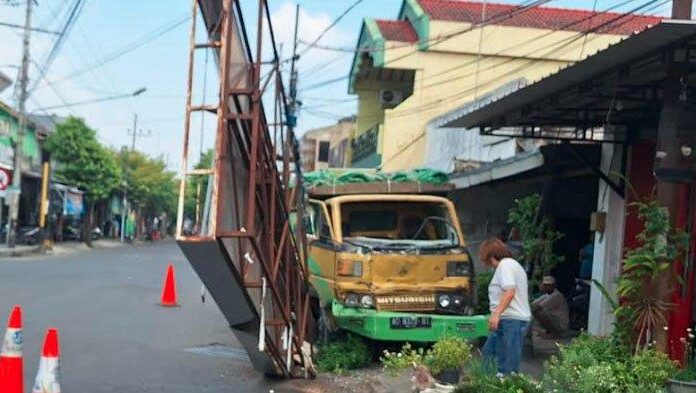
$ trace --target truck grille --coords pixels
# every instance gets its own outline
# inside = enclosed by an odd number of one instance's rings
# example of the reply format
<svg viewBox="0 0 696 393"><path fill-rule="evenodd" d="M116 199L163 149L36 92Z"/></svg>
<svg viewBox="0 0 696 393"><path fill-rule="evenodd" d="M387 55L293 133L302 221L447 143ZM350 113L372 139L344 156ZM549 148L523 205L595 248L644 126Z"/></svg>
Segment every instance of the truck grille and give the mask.
<svg viewBox="0 0 696 393"><path fill-rule="evenodd" d="M435 295L389 295L385 296L376 296L376 308L381 311L431 311L435 310Z"/></svg>

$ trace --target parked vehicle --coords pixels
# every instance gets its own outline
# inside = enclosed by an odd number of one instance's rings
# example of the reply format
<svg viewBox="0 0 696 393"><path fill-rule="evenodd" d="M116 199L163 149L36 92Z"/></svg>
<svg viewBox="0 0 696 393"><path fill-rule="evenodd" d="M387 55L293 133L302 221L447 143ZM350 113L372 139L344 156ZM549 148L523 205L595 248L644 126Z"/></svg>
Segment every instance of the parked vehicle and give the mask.
<svg viewBox="0 0 696 393"><path fill-rule="evenodd" d="M399 194L375 194L365 193L333 196L323 200L313 193L303 223L309 242L308 268L314 301L314 311L323 334L335 329L343 329L375 340L433 342L447 335L473 339L488 335L486 316L473 316L473 262L468 252L453 203L444 197L416 194L420 187L413 186L413 193Z"/></svg>
<svg viewBox="0 0 696 393"><path fill-rule="evenodd" d="M31 245L35 245L39 244L41 240L40 235L40 228L37 226L21 226L17 231L16 243L19 244Z"/></svg>
<svg viewBox="0 0 696 393"><path fill-rule="evenodd" d="M70 220L65 223L63 231L63 239L65 240L82 241L82 222L75 220ZM91 240L98 240L104 238L103 233L99 227L94 227L91 231Z"/></svg>

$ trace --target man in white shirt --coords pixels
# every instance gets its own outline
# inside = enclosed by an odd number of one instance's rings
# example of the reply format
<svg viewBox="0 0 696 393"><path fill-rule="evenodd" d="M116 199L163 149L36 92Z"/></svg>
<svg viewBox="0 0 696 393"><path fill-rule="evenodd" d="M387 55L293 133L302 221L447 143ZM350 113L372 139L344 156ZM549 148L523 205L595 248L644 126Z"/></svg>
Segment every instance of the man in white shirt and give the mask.
<svg viewBox="0 0 696 393"><path fill-rule="evenodd" d="M495 362L499 374L518 373L521 360L524 340L532 316L528 298L528 283L525 270L516 260L512 259L510 251L502 241L496 238L491 238L482 243L479 254L482 262L487 265L493 267L495 271L488 289L491 315L489 319L490 334L483 348L484 360Z"/></svg>

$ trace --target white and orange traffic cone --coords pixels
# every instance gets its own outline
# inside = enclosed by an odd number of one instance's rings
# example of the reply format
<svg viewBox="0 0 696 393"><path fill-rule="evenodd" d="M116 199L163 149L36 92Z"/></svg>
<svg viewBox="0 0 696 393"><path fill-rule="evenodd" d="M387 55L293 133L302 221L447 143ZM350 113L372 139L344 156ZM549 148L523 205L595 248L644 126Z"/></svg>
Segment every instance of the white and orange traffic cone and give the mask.
<svg viewBox="0 0 696 393"><path fill-rule="evenodd" d="M5 336L0 353L0 393L24 393L23 384L22 335L22 327L21 306L15 306L10 315Z"/></svg>
<svg viewBox="0 0 696 393"><path fill-rule="evenodd" d="M44 344L37 374L32 393L60 393L59 358L59 348L58 331L54 328L49 328L46 333Z"/></svg>

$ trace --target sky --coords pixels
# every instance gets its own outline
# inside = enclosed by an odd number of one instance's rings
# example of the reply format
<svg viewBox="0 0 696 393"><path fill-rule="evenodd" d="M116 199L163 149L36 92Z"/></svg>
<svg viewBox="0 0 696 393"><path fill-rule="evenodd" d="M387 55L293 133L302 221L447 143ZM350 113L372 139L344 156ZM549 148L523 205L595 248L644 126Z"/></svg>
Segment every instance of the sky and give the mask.
<svg viewBox="0 0 696 393"><path fill-rule="evenodd" d="M190 0L86 0L84 9L46 73L46 77L32 93L27 105L30 112L81 116L97 133L103 143L116 148L131 145L134 116L138 117L136 148L152 156L163 158L174 171L180 163L183 134L190 21ZM298 123L298 132L335 123L338 118L354 114L357 106L354 96L348 95L346 80L315 89L307 88L316 83L348 75L353 54L314 48L305 52L298 62L299 80L299 98L303 104ZM288 58L291 52L295 5L300 4L300 42L311 42L356 0L269 0L274 28L281 45L281 58ZM340 48L355 48L363 17L393 19L397 17L402 0L363 0L321 38L319 45ZM21 56L21 30L0 26L0 71L15 79ZM37 0L33 21L34 27L52 30L59 30L72 0ZM195 96L199 102L203 96L211 104L217 92L216 71L211 60L205 65L205 55L199 51L196 58ZM43 68L55 36L42 33L31 33L31 57L34 64L30 70L30 87L39 76L39 66ZM197 114L192 121L194 151L211 146L214 119L209 116L202 120ZM0 0L0 22L24 24L24 7L12 6L12 2L25 3L23 0ZM609 0L553 0L547 5L601 10L617 3ZM41 110L46 107L92 100L133 92L142 87L147 88L146 92L136 97L65 108ZM249 30L253 32L257 2L253 0L240 0ZM0 93L0 100L16 107L15 90L11 87ZM144 38L161 32L151 41L143 43ZM141 43L135 50L123 52ZM502 0L508 3L518 3L513 0ZM302 54L305 46L301 44L299 49Z"/></svg>

